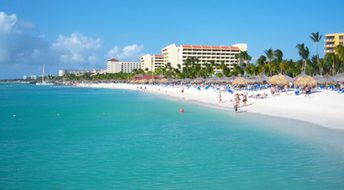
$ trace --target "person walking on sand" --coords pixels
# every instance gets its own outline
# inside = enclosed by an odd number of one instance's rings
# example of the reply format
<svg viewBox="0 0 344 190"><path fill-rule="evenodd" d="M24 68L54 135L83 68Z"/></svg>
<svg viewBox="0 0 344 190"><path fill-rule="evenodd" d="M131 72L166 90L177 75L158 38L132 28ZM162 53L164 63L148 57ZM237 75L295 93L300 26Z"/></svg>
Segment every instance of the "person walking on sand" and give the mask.
<svg viewBox="0 0 344 190"><path fill-rule="evenodd" d="M238 93L236 93L234 97L233 105L234 107L235 112L238 112L238 108L240 104L240 98Z"/></svg>
<svg viewBox="0 0 344 190"><path fill-rule="evenodd" d="M271 94L274 96L276 92L276 89L274 85L272 85L271 88Z"/></svg>
<svg viewBox="0 0 344 190"><path fill-rule="evenodd" d="M243 99L244 100L242 100L245 106L248 100L248 98L246 93L244 93L243 95L242 93Z"/></svg>
<svg viewBox="0 0 344 190"><path fill-rule="evenodd" d="M220 90L218 97L218 100L219 104L222 103L222 95Z"/></svg>
<svg viewBox="0 0 344 190"><path fill-rule="evenodd" d="M306 85L304 88L305 94L305 99L306 97L310 98L311 90L310 86Z"/></svg>
<svg viewBox="0 0 344 190"><path fill-rule="evenodd" d="M284 88L284 90L288 96L288 85L285 85Z"/></svg>

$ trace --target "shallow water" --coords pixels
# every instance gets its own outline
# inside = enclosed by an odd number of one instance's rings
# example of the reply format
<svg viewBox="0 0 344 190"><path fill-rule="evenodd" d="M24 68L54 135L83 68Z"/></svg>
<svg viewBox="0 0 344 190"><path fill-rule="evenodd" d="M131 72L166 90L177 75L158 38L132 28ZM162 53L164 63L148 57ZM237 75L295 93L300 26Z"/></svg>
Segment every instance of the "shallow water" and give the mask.
<svg viewBox="0 0 344 190"><path fill-rule="evenodd" d="M344 132L315 126L307 123L245 113L237 114L221 110L212 109L195 104L166 99L161 97L134 91L99 89L87 89L52 86L40 86L16 84L0 84L0 189L344 189ZM178 113L181 106L185 107L185 113Z"/></svg>

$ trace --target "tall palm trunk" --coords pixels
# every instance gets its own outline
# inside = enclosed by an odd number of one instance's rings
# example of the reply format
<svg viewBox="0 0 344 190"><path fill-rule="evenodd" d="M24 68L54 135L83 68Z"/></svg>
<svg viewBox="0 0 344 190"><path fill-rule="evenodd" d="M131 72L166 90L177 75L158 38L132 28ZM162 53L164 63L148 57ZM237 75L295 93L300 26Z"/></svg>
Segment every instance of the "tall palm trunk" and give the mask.
<svg viewBox="0 0 344 190"><path fill-rule="evenodd" d="M317 60L317 64L319 67L320 74L321 76L323 72L322 69L323 71L322 66L320 63L318 49L318 42L316 42L316 46Z"/></svg>
<svg viewBox="0 0 344 190"><path fill-rule="evenodd" d="M304 74L306 71L306 59L303 59L303 67L302 65L303 68L302 69Z"/></svg>

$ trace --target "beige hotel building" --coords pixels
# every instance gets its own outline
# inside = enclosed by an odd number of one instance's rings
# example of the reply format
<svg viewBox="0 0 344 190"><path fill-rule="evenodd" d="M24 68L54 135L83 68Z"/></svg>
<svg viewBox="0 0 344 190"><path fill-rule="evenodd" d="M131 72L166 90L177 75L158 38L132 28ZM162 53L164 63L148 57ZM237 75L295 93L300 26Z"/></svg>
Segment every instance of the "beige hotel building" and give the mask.
<svg viewBox="0 0 344 190"><path fill-rule="evenodd" d="M163 60L163 64L171 63L172 67L176 68L179 63L183 68L188 57L194 57L198 59L199 64L211 63L213 62L217 64L225 63L229 69L234 65L239 63L239 60L234 56L242 51L247 51L247 44L242 43L240 44L235 44L231 46L219 46L197 45L185 45L177 46L176 44L172 44L167 46L162 50Z"/></svg>
<svg viewBox="0 0 344 190"><path fill-rule="evenodd" d="M142 70L154 71L158 68L164 67L163 56L159 54L154 55L146 54L140 58L140 66Z"/></svg>
<svg viewBox="0 0 344 190"><path fill-rule="evenodd" d="M132 73L133 71L133 70L141 68L140 67L140 63L136 62L126 62L120 61L114 58L107 60L107 73L121 73L119 72L126 73Z"/></svg>

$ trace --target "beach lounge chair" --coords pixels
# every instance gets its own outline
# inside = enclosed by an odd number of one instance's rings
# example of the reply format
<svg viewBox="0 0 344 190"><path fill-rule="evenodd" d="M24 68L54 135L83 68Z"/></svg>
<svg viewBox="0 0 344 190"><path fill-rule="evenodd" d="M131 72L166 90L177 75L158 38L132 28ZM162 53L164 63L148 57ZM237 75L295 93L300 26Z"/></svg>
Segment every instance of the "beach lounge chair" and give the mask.
<svg viewBox="0 0 344 190"><path fill-rule="evenodd" d="M295 90L295 95L300 95L300 91L299 90Z"/></svg>
<svg viewBox="0 0 344 190"><path fill-rule="evenodd" d="M234 93L234 91L233 91L229 88L228 87L227 92L232 93Z"/></svg>

